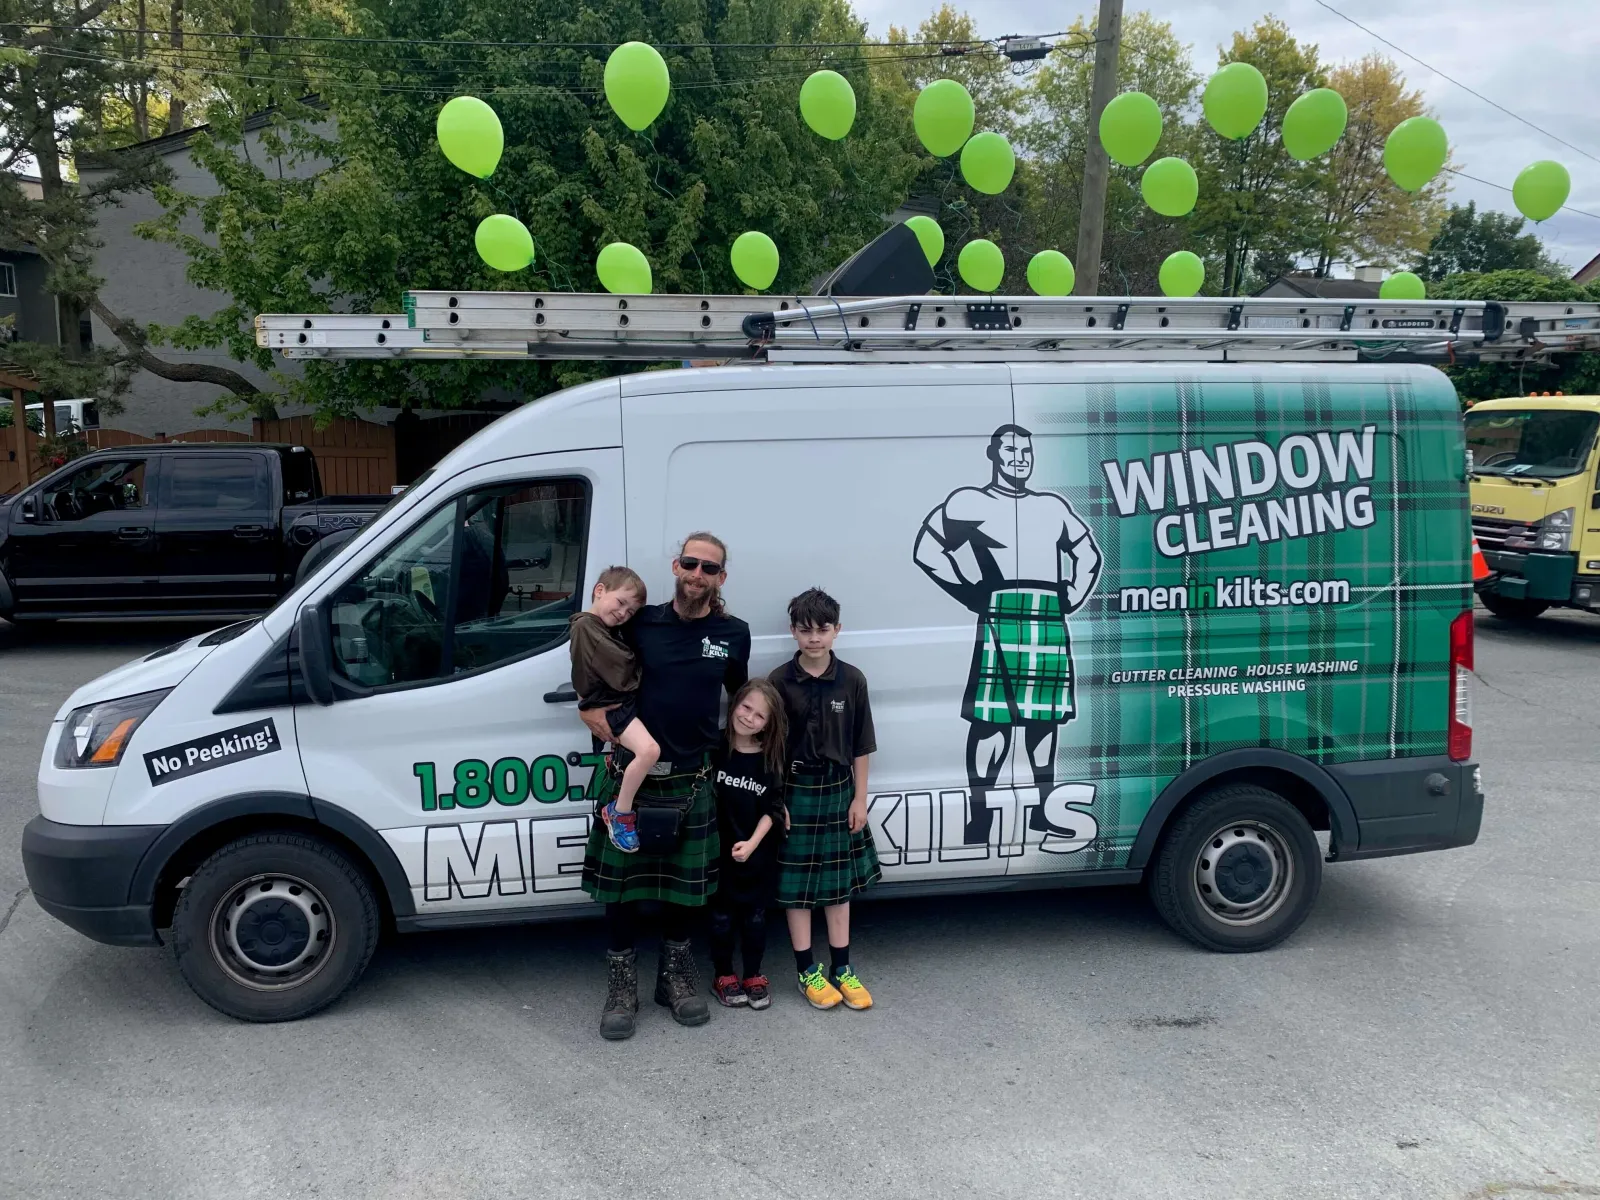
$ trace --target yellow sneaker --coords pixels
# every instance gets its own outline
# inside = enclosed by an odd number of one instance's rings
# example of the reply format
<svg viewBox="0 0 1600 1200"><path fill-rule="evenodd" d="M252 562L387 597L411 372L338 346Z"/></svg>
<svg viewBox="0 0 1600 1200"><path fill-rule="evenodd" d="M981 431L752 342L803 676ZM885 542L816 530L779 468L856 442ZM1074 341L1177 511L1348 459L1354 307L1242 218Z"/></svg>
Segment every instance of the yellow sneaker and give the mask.
<svg viewBox="0 0 1600 1200"><path fill-rule="evenodd" d="M872 1007L873 1001L869 992L850 966L846 966L835 974L833 981L843 1003L851 1009L862 1010Z"/></svg>
<svg viewBox="0 0 1600 1200"><path fill-rule="evenodd" d="M809 971L800 973L798 977L799 991L814 1008L825 1010L831 1009L839 1005L844 999L839 990L830 983L819 966L814 963Z"/></svg>

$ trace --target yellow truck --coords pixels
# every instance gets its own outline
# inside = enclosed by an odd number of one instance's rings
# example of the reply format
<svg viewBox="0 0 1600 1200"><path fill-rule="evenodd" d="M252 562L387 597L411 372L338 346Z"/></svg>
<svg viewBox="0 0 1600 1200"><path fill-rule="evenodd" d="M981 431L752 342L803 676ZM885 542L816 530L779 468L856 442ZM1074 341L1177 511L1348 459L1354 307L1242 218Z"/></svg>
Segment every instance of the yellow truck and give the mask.
<svg viewBox="0 0 1600 1200"><path fill-rule="evenodd" d="M1505 618L1533 619L1552 606L1600 611L1600 466L1596 435L1600 425L1600 396L1563 396L1558 393L1484 401L1469 410L1465 418L1470 480L1471 527L1490 572L1478 585L1479 598L1492 613Z"/></svg>

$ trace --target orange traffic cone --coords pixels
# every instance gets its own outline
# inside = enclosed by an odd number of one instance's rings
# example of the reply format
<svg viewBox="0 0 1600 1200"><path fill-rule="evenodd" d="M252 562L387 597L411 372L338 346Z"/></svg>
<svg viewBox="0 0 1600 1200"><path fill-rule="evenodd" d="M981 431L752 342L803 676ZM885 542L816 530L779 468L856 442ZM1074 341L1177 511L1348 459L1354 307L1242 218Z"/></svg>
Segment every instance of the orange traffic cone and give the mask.
<svg viewBox="0 0 1600 1200"><path fill-rule="evenodd" d="M1474 583L1480 582L1489 576L1490 572L1485 558L1479 546L1475 536L1472 540L1472 570Z"/></svg>

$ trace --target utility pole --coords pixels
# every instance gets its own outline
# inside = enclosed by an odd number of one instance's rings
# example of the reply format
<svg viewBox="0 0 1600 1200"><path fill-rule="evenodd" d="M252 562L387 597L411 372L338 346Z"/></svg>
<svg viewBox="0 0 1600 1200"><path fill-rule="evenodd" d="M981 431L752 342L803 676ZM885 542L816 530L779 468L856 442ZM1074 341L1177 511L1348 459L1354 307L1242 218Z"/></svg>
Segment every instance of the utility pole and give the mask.
<svg viewBox="0 0 1600 1200"><path fill-rule="evenodd" d="M1100 270L1105 208L1110 162L1099 136L1101 115L1116 93L1123 4L1122 0L1100 0L1096 32L1096 47L1086 145L1086 158L1077 249L1075 294L1097 295Z"/></svg>

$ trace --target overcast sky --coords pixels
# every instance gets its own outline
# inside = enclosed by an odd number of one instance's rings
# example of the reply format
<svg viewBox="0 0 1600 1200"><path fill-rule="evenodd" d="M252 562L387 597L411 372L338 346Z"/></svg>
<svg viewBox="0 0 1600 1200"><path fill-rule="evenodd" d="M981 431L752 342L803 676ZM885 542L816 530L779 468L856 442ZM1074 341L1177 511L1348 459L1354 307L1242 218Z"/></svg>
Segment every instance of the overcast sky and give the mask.
<svg viewBox="0 0 1600 1200"><path fill-rule="evenodd" d="M1298 39L1318 44L1324 63L1353 59L1375 50L1396 58L1411 85L1420 88L1450 138L1457 168L1508 189L1522 167L1547 157L1564 163L1574 179L1569 205L1597 215L1589 218L1565 210L1536 230L1556 256L1574 269L1600 253L1600 104L1600 3L1595 0L1432 0L1328 0L1335 9L1520 116L1596 156L1593 160L1548 138L1392 50L1312 0L1149 0L1125 0L1127 14L1143 9L1171 22L1178 37L1190 45L1196 67L1203 75L1215 66L1218 47L1269 11L1284 19ZM1065 29L1079 11L1093 19L1099 0L1055 6L1032 0L951 0L972 14L983 37ZM875 35L883 35L891 23L914 29L938 0L855 0L855 7ZM1510 193L1456 177L1450 194L1453 201L1515 212Z"/></svg>

